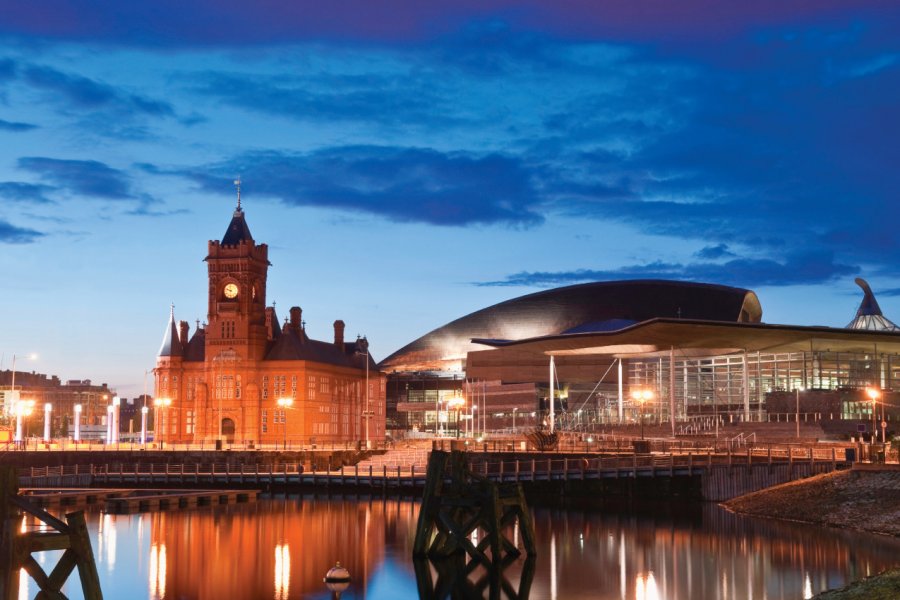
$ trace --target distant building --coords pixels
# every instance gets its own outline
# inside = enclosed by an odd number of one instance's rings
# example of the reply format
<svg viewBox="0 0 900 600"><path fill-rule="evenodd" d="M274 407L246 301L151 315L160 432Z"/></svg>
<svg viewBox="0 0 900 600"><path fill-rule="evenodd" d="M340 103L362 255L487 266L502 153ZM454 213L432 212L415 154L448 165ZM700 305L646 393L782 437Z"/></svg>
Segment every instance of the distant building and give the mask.
<svg viewBox="0 0 900 600"><path fill-rule="evenodd" d="M7 370L0 372L0 394L4 400L2 413L10 423L14 422L15 403L19 401L32 403L32 412L24 421L25 434L41 435L43 430L43 416L44 406L48 403L52 404L51 418L53 434L64 435L70 423L74 423L74 406L79 403L82 407L81 423L85 425L106 425L107 406L115 395L115 390L111 390L106 383L95 385L89 380L69 380L64 383L56 376L17 371L15 375L15 389L12 389L12 371Z"/></svg>
<svg viewBox="0 0 900 600"><path fill-rule="evenodd" d="M238 206L221 241L208 242L208 323L190 335L188 322L176 323L173 308L154 370L156 399L170 403L157 405L157 439L178 442L224 441L230 443L316 443L365 440L368 420L368 439L384 439L385 381L368 352L367 338L344 341L344 321L334 321L334 340L327 342L308 338L300 307L293 307L282 326L273 306L266 306L266 288L269 263L267 245L254 242L238 197Z"/></svg>

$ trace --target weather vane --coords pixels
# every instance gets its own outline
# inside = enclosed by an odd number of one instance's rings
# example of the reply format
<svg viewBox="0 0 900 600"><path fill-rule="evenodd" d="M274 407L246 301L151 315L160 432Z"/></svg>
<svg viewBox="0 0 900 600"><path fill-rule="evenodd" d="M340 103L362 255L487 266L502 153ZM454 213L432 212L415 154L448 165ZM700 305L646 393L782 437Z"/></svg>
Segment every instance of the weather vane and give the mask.
<svg viewBox="0 0 900 600"><path fill-rule="evenodd" d="M241 209L241 179L240 174L234 181L234 185L236 186L237 192L237 210L240 211Z"/></svg>

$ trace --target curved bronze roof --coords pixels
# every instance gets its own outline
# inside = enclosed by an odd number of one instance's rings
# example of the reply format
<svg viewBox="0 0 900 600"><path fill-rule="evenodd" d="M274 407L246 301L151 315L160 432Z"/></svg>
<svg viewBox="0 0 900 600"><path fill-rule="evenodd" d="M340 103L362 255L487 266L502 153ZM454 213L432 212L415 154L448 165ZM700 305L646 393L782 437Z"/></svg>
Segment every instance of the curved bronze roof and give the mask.
<svg viewBox="0 0 900 600"><path fill-rule="evenodd" d="M438 371L459 370L468 351L484 348L472 343L472 338L514 340L566 333L605 331L659 317L711 321L758 323L763 315L757 295L749 290L711 284L655 280L628 281L596 282L552 289L515 298L472 313L432 331L390 355L378 365L384 371Z"/></svg>

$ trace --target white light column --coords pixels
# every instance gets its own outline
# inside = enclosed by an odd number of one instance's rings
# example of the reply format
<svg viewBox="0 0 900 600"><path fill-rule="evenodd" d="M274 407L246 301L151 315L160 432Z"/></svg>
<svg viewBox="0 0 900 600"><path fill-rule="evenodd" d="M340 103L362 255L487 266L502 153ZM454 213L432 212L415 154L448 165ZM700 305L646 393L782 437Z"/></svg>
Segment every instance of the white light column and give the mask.
<svg viewBox="0 0 900 600"><path fill-rule="evenodd" d="M112 431L113 411L113 407L111 404L107 406L106 431L106 443L108 444L112 443Z"/></svg>
<svg viewBox="0 0 900 600"><path fill-rule="evenodd" d="M141 431L140 442L142 446L146 444L147 430L147 421L149 409L146 405L141 408Z"/></svg>
<svg viewBox="0 0 900 600"><path fill-rule="evenodd" d="M551 434L554 432L555 426L555 392L554 388L555 382L555 360L553 355L550 356L549 376L550 380L549 387L549 409L550 413L549 430Z"/></svg>
<svg viewBox="0 0 900 600"><path fill-rule="evenodd" d="M112 434L111 439L113 443L118 443L119 439L120 423L119 425L120 405L120 398L115 395L112 399L113 412L112 415Z"/></svg>
<svg viewBox="0 0 900 600"><path fill-rule="evenodd" d="M17 401L14 408L16 416L16 431L14 441L17 442L21 442L23 438L23 424L24 412L25 408L23 403L21 401Z"/></svg>
<svg viewBox="0 0 900 600"><path fill-rule="evenodd" d="M80 440L80 430L81 422L82 404L74 404L74 434L73 439L77 444Z"/></svg>
<svg viewBox="0 0 900 600"><path fill-rule="evenodd" d="M51 417L52 404L46 402L44 413L45 411L44 422L44 431L43 440L46 444L50 442Z"/></svg>

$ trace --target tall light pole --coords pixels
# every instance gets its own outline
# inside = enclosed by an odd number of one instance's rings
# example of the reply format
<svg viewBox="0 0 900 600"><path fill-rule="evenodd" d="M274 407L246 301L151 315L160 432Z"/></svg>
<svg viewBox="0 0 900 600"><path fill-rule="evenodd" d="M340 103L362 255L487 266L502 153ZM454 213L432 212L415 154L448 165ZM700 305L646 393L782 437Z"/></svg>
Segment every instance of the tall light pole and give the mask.
<svg viewBox="0 0 900 600"><path fill-rule="evenodd" d="M518 407L513 407L512 412L513 416L513 420L512 424L514 434L516 431L516 413L518 409Z"/></svg>
<svg viewBox="0 0 900 600"><path fill-rule="evenodd" d="M646 389L637 389L632 391L632 398L639 403L640 411L641 439L644 439L644 403L652 399L654 395L652 390Z"/></svg>
<svg viewBox="0 0 900 600"><path fill-rule="evenodd" d="M113 406L110 404L106 406L107 417L106 422L106 443L111 445L112 441L112 430L113 410Z"/></svg>
<svg viewBox="0 0 900 600"><path fill-rule="evenodd" d="M795 407L796 435L799 441L800 435L799 415L800 413L799 409L800 401L800 392L804 389L799 387L795 389L796 400Z"/></svg>
<svg viewBox="0 0 900 600"><path fill-rule="evenodd" d="M364 355L365 357L365 409L363 412L363 416L365 420L365 447L367 450L371 448L369 422L374 413L370 409L369 369L369 355L367 351Z"/></svg>
<svg viewBox="0 0 900 600"><path fill-rule="evenodd" d="M82 404L74 404L74 434L73 438L76 443L80 442L80 430L81 422Z"/></svg>
<svg viewBox="0 0 900 600"><path fill-rule="evenodd" d="M448 404L448 410L451 406L454 410L456 415L456 437L459 438L460 436L459 419L459 408L465 404L465 400L457 395L449 399Z"/></svg>
<svg viewBox="0 0 900 600"><path fill-rule="evenodd" d="M281 407L281 419L283 427L283 449L286 450L287 449L286 442L286 409L293 404L293 397L283 397L276 400L277 405Z"/></svg>
<svg viewBox="0 0 900 600"><path fill-rule="evenodd" d="M871 387L866 389L866 393L872 402L872 434L870 442L870 448L874 449L874 444L877 433L876 422L876 411L877 401L881 394L880 390ZM869 458L874 462L873 457Z"/></svg>
<svg viewBox="0 0 900 600"><path fill-rule="evenodd" d="M51 438L51 419L52 403L46 403L44 409L44 432L43 439L44 443L49 443Z"/></svg>

